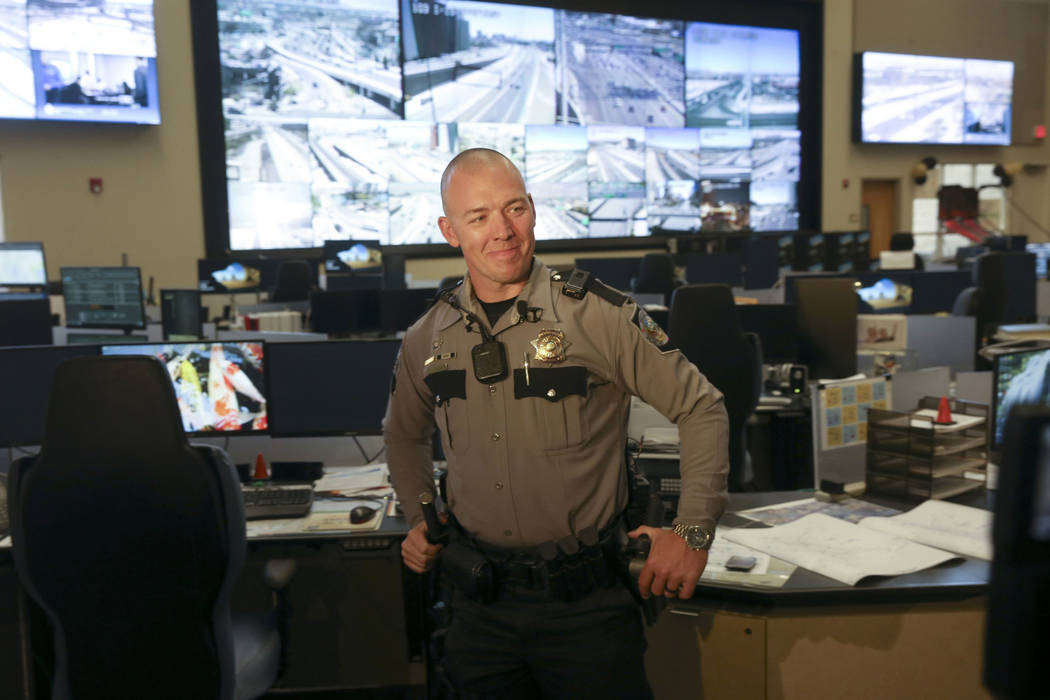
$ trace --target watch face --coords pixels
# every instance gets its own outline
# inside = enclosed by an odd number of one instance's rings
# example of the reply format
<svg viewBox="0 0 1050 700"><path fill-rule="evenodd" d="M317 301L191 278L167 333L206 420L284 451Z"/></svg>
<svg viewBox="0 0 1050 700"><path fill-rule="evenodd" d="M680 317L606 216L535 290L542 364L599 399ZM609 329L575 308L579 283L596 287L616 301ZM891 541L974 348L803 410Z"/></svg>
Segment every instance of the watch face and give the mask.
<svg viewBox="0 0 1050 700"><path fill-rule="evenodd" d="M687 528L685 535L686 542L689 547L693 549L703 549L710 545L712 539L710 535L698 527Z"/></svg>

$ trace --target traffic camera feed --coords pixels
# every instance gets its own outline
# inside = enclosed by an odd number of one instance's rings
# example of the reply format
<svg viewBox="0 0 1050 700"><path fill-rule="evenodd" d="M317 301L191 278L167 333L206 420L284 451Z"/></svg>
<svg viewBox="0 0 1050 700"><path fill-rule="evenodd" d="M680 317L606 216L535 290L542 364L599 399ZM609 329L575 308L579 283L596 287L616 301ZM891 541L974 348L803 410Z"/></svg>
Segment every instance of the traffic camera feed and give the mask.
<svg viewBox="0 0 1050 700"><path fill-rule="evenodd" d="M862 142L974 144L1010 145L1013 62L869 52L861 54L860 135Z"/></svg>
<svg viewBox="0 0 1050 700"><path fill-rule="evenodd" d="M459 0L406 2L412 12L400 18L397 0L336 0L320 10L314 2L218 2L230 250L320 247L325 240L377 240L383 245L442 243L435 221L442 213L437 183L446 164L460 150L481 146L499 149L522 170L536 206L538 240L646 236L652 232L733 231L797 222L800 155L798 122L799 34L794 30L757 28Z"/></svg>

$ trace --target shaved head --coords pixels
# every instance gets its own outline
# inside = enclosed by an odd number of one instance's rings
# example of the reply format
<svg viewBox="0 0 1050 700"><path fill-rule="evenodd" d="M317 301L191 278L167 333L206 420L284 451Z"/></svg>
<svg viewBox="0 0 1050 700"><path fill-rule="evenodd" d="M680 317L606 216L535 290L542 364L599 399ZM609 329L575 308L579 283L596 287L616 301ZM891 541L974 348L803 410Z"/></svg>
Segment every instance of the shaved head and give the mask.
<svg viewBox="0 0 1050 700"><path fill-rule="evenodd" d="M501 167L506 169L521 181L524 190L524 180L516 166L505 156L500 152L487 148L472 148L463 151L458 154L449 162L444 171L440 183L440 192L444 214L449 215L448 197L447 193L451 179L457 170L469 172L475 172L483 168L492 169Z"/></svg>

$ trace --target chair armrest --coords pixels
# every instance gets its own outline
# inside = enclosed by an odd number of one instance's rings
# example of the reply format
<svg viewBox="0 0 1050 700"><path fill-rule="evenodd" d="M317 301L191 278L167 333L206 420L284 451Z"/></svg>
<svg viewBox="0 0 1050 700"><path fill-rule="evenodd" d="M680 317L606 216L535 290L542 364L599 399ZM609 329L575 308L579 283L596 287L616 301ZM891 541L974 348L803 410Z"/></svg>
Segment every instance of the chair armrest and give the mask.
<svg viewBox="0 0 1050 700"><path fill-rule="evenodd" d="M280 591L287 587L294 575L297 569L297 562L293 559L269 559L264 566L263 576L264 584L270 589L274 591Z"/></svg>

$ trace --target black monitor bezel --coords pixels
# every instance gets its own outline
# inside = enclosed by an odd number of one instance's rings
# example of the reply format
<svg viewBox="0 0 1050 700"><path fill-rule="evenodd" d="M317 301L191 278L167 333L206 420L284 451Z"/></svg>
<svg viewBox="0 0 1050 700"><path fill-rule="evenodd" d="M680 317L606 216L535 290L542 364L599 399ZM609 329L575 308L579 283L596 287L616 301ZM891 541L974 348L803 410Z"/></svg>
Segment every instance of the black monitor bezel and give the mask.
<svg viewBox="0 0 1050 700"><path fill-rule="evenodd" d="M11 250L38 249L43 266L44 280L40 283L32 283L8 281L0 280L0 287L26 288L35 290L38 289L45 289L48 285L46 259L44 249L43 242L33 241L0 241L0 254L5 250Z"/></svg>
<svg viewBox="0 0 1050 700"><path fill-rule="evenodd" d="M268 412L268 419L269 433L272 438L344 437L375 436L382 435L382 426L377 430L353 430L297 432L281 430L279 419L275 427L272 421L273 414ZM307 346L323 344L356 343L387 343L401 345L403 339L392 337L379 337L377 338L353 338L303 341L294 341L283 343L272 343L271 348L279 345L278 354L286 346ZM266 376L268 400L274 398L271 384L273 375L272 371L267 371ZM275 405L279 404L278 400L274 401ZM396 366L396 358L395 365L392 365L391 370Z"/></svg>
<svg viewBox="0 0 1050 700"><path fill-rule="evenodd" d="M238 345L252 343L259 343L262 347L262 366L264 393L267 405L267 429L191 431L184 430L186 437L221 437L270 435L269 424L270 407L271 399L268 393L269 388L268 379L269 370L267 366L267 341L260 339L230 341L208 340L176 342L168 341L137 343L122 343L110 345L104 344L98 344L98 351L99 355L105 355L105 348L110 347L128 348L133 347L151 347L181 345L209 345L218 344L225 345L229 344ZM152 356L145 353L140 353L141 355ZM133 353L116 353L128 355Z"/></svg>
<svg viewBox="0 0 1050 700"><path fill-rule="evenodd" d="M63 307L66 328L92 328L134 330L142 330L147 328L148 321L145 309L145 301L143 296L142 275L141 268L137 266L62 266L60 270L60 277L63 282ZM139 303L139 313L141 320L141 324L113 323L71 323L65 293L65 277L68 270L118 270L134 270L137 274L139 292L137 296Z"/></svg>

